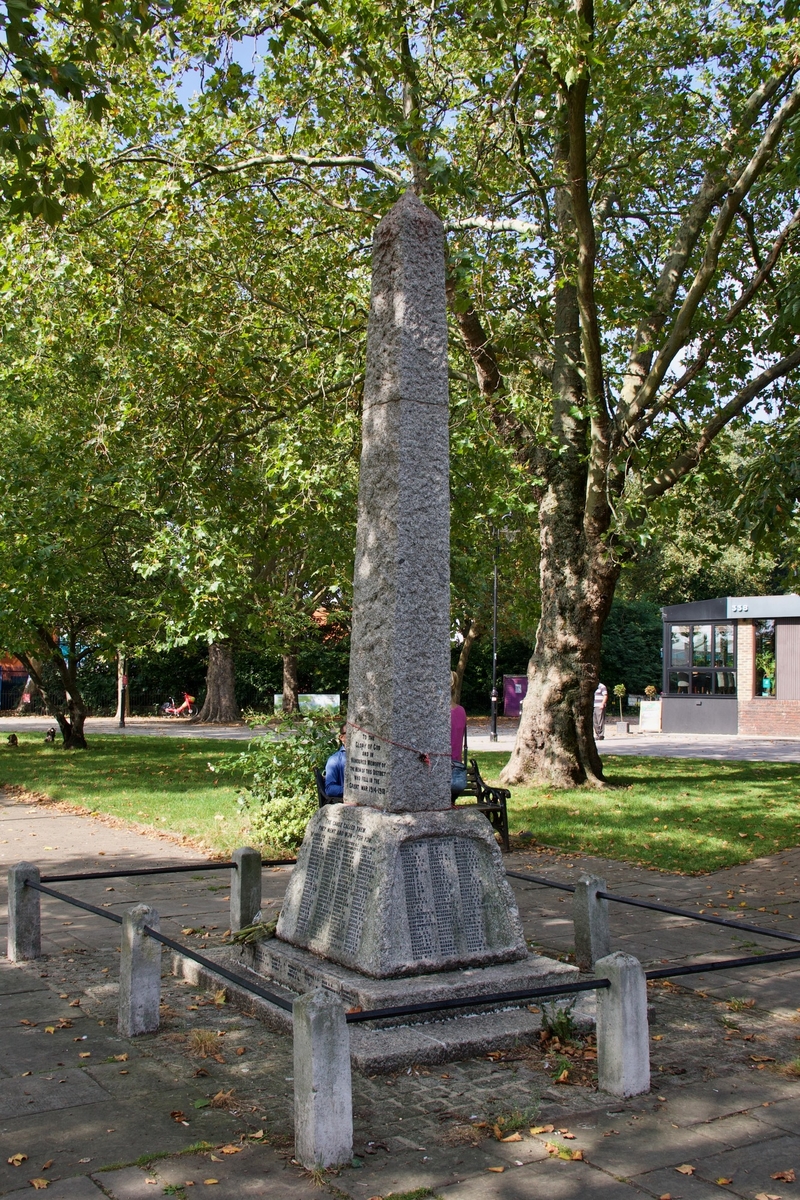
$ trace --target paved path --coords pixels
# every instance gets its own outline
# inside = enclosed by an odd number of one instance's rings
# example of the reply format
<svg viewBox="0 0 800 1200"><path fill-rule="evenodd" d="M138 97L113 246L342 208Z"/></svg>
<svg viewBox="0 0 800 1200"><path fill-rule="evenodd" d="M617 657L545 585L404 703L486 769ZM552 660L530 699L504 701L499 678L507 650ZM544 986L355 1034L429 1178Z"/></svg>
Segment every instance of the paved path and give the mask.
<svg viewBox="0 0 800 1200"><path fill-rule="evenodd" d="M724 735L705 735L631 734L625 737L617 737L611 725L605 739L598 746L600 753L606 755L634 755L660 757L730 759L754 761L800 762L800 738L745 737ZM181 718L150 718L129 718L123 729L111 718L89 718L86 723L87 737L98 734L133 737L144 736L248 740L254 733L246 724L215 726L197 726ZM472 751L512 751L516 736L516 722L500 722L497 742L490 741L488 720L469 722L468 743ZM47 717L0 718L0 739L6 732L43 732L54 723Z"/></svg>
<svg viewBox="0 0 800 1200"><path fill-rule="evenodd" d="M522 1047L506 1055L354 1081L357 1164L329 1179L322 1193L291 1161L291 1044L250 1019L166 974L160 1034L128 1042L115 1033L118 927L46 897L43 906L45 960L21 966L0 963L0 1195L31 1194L30 1178L47 1178L52 1200L150 1200L167 1192L186 1200L192 1185L226 1200L252 1195L272 1200L306 1200L329 1193L360 1200L426 1187L447 1200L599 1200L670 1196L675 1200L711 1200L724 1192L750 1200L762 1193L787 1199L800 1195L798 1184L772 1178L778 1172L800 1171L800 1082L780 1067L797 1055L798 972L770 967L694 980L702 994L669 987L653 987L652 1094L619 1104L582 1086L553 1086L552 1077L562 1064L548 1048ZM566 881L587 869L603 874L613 890L719 913L742 912L747 922L800 932L800 849L709 876L687 878L590 858L530 852L509 857L508 866ZM7 799L0 801L0 859L36 859L50 872L193 862L193 854L167 842L103 825L97 820ZM163 930L197 947L217 943L228 921L227 871L65 883L63 889L116 911L146 899L160 909ZM769 940L622 906L612 907L612 940L649 963L748 952ZM528 936L546 949L567 951L573 941L569 898L562 893L513 880ZM287 870L264 871L264 899L274 908L283 896ZM518 1124L522 1141L503 1144L490 1130L502 1118L501 1132ZM581 1150L583 1159L567 1162L547 1149ZM554 1130L531 1136L531 1122Z"/></svg>

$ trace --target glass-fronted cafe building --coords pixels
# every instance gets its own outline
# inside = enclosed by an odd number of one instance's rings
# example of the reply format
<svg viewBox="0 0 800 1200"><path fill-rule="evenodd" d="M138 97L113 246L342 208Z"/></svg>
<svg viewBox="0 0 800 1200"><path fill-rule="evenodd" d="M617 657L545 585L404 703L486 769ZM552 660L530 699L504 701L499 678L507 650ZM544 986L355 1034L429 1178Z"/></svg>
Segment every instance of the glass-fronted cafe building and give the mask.
<svg viewBox="0 0 800 1200"><path fill-rule="evenodd" d="M800 736L800 595L791 594L782 596L728 597L664 607L662 732L720 733L785 736Z"/></svg>

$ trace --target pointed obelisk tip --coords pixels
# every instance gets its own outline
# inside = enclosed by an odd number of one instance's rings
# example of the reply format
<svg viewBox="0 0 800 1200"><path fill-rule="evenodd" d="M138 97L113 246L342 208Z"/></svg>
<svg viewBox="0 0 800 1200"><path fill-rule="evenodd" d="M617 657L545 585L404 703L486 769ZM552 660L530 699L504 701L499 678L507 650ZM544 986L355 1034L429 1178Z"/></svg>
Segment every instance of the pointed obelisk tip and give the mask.
<svg viewBox="0 0 800 1200"><path fill-rule="evenodd" d="M402 195L386 213L377 227L383 229L395 227L410 221L416 224L422 222L430 226L441 228L441 221L437 214L422 201L410 187Z"/></svg>

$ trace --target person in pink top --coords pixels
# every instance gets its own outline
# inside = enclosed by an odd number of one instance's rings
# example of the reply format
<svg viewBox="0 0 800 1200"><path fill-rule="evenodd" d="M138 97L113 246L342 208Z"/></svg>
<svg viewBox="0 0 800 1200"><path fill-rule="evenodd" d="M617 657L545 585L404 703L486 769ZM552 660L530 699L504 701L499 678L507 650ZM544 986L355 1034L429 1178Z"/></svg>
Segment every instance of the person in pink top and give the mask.
<svg viewBox="0 0 800 1200"><path fill-rule="evenodd" d="M467 785L465 744L467 721L467 715L465 709L459 704L451 703L451 751L452 771L451 794L453 801L465 791ZM455 672L451 672L451 701L454 697L457 684L457 676Z"/></svg>

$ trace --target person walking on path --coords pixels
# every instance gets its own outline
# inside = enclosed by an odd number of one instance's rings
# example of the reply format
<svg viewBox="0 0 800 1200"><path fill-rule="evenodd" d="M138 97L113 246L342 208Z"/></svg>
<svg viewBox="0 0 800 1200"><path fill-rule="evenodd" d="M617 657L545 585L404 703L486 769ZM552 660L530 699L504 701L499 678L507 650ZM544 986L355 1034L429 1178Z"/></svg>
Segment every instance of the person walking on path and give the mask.
<svg viewBox="0 0 800 1200"><path fill-rule="evenodd" d="M608 689L604 683L599 682L594 694L593 709L593 723L595 740L604 740L605 717L605 713L608 701Z"/></svg>

